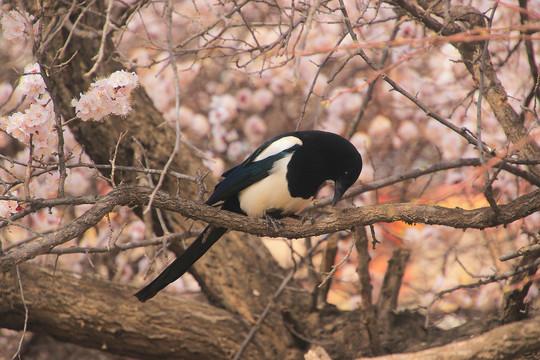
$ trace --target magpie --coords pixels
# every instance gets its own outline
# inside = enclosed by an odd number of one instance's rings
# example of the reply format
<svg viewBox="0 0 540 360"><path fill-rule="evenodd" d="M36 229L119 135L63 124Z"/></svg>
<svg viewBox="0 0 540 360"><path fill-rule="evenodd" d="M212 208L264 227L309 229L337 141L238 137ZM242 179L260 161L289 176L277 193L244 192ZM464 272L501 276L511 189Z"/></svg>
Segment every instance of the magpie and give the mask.
<svg viewBox="0 0 540 360"><path fill-rule="evenodd" d="M334 180L333 206L339 201L345 192L358 178L362 168L362 159L356 148L346 139L336 134L317 130L306 130L286 133L270 139L253 152L244 162L226 171L206 202L209 206L221 206L221 209L253 217L265 217L277 219L289 216L294 216L304 209L327 180ZM180 277L226 232L227 228L208 226L186 250L178 257L155 279L134 295L142 302L147 301L168 285Z"/></svg>

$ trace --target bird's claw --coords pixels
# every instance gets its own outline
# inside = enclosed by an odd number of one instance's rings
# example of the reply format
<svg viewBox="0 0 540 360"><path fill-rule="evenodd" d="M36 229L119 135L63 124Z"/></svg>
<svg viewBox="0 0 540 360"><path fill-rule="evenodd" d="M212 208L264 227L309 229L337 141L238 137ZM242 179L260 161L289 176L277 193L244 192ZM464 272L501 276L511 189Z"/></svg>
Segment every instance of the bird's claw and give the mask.
<svg viewBox="0 0 540 360"><path fill-rule="evenodd" d="M283 221L280 220L273 217L269 215L267 215L265 216L269 227L272 226L273 226L276 231L279 232L280 230L280 226L283 226Z"/></svg>
<svg viewBox="0 0 540 360"><path fill-rule="evenodd" d="M299 220L301 221L302 225L308 222L312 225L314 225L315 221L315 218L312 216L301 216Z"/></svg>

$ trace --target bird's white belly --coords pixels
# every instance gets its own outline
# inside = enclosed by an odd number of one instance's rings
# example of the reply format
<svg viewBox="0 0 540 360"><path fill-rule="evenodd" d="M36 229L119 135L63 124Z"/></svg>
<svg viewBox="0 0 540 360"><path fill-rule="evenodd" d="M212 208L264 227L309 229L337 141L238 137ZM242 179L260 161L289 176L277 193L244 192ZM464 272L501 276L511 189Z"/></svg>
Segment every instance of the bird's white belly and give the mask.
<svg viewBox="0 0 540 360"><path fill-rule="evenodd" d="M275 163L269 176L243 190L239 194L239 200L241 209L249 216L257 217L261 217L265 215L267 211L278 210L284 213L294 214L299 212L305 208L312 199L295 198L291 196L288 189L286 177L287 165L290 159L290 155Z"/></svg>

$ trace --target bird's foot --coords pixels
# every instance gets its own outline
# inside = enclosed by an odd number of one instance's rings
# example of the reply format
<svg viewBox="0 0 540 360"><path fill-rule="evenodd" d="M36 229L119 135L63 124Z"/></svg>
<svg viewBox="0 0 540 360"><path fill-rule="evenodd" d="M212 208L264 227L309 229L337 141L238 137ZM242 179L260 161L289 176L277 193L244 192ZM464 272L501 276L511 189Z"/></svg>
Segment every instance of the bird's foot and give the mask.
<svg viewBox="0 0 540 360"><path fill-rule="evenodd" d="M308 222L312 225L313 225L315 221L315 217L311 216L300 216L295 214L287 216L289 217L299 221L303 224L304 224L307 222Z"/></svg>
<svg viewBox="0 0 540 360"><path fill-rule="evenodd" d="M312 225L315 223L315 217L311 216L301 216L300 218L299 216L299 221L301 221L302 225L308 222Z"/></svg>
<svg viewBox="0 0 540 360"><path fill-rule="evenodd" d="M283 221L282 221L267 214L266 213L265 217L267 221L269 227L272 226L273 226L276 231L279 232L280 230L280 226L283 226Z"/></svg>

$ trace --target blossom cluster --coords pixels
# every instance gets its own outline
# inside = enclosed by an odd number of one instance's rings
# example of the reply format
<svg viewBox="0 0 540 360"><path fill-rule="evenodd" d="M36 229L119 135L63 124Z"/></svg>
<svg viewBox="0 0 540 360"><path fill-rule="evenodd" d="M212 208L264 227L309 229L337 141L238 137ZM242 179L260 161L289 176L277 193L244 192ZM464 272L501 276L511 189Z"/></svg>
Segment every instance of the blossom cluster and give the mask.
<svg viewBox="0 0 540 360"><path fill-rule="evenodd" d="M9 214L15 213L18 211L19 205L17 201L13 200L9 200L5 201L0 201L0 218L3 217L7 217L11 215Z"/></svg>
<svg viewBox="0 0 540 360"><path fill-rule="evenodd" d="M76 116L82 120L86 121L93 119L97 121L111 114L118 115L127 115L130 110L131 92L138 87L138 76L133 72L128 72L121 70L113 73L107 78L100 79L91 84L91 89L85 93L80 95L80 99L72 99L72 105L76 111Z"/></svg>
<svg viewBox="0 0 540 360"><path fill-rule="evenodd" d="M40 66L36 63L27 65L24 69L24 73L15 91L22 96L23 93L30 105L23 111L16 112L9 116L0 118L0 129L4 131L21 142L28 146L32 143L33 151L35 156L40 157L51 155L56 149L57 139L55 127L55 118L54 107L41 74Z"/></svg>
<svg viewBox="0 0 540 360"><path fill-rule="evenodd" d="M15 10L4 12L0 21L2 29L3 38L8 41L12 41L19 42L22 40L29 38L31 34L36 34L38 27L38 22L33 26L31 31L27 30L28 25L33 25L28 22L35 20L33 19L35 18L27 13L24 16L19 12Z"/></svg>

